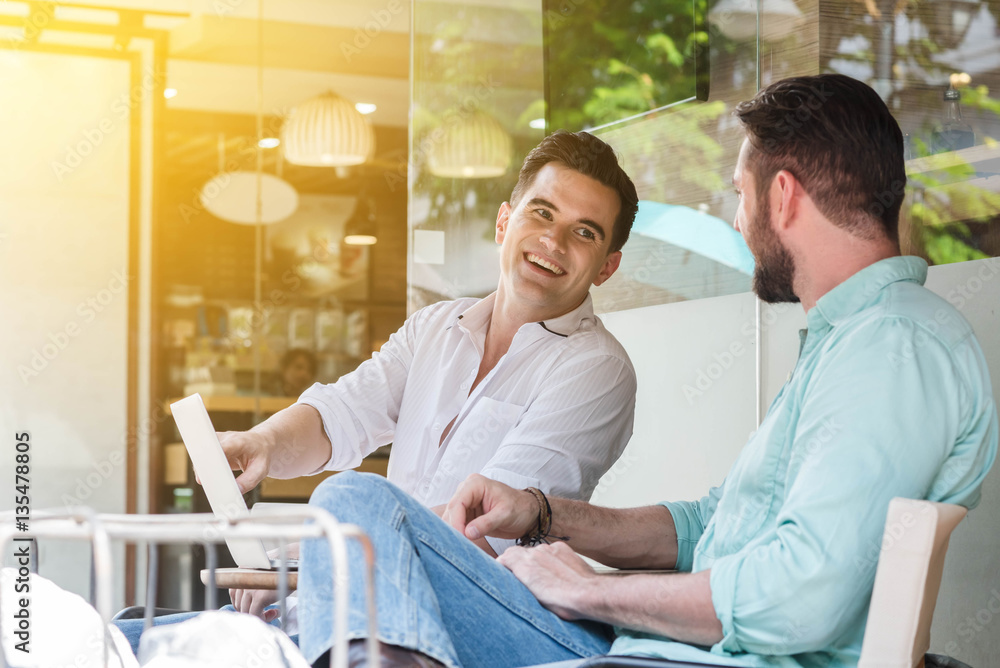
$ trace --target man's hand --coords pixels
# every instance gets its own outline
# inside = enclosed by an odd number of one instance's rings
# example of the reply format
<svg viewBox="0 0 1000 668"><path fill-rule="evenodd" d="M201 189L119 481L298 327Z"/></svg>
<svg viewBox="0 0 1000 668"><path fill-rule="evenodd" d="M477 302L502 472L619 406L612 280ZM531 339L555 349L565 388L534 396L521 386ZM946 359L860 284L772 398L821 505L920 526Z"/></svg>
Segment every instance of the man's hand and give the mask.
<svg viewBox="0 0 1000 668"><path fill-rule="evenodd" d="M265 590L255 589L251 590L237 589L230 589L229 593L234 607L240 612L252 614L268 622L278 617L280 610L274 609L265 612L264 608L277 602L279 593L275 590Z"/></svg>
<svg viewBox="0 0 1000 668"><path fill-rule="evenodd" d="M585 598L585 594L598 584L598 577L591 567L565 543L559 542L551 544L544 544L529 548L511 546L497 560L509 569L531 592L544 606L566 621L590 618L582 602Z"/></svg>
<svg viewBox="0 0 1000 668"><path fill-rule="evenodd" d="M268 432L251 430L244 432L221 432L217 434L223 450L232 469L243 471L236 479L241 493L245 493L257 486L267 476L270 469L274 443Z"/></svg>
<svg viewBox="0 0 1000 668"><path fill-rule="evenodd" d="M448 504L442 516L443 520L471 540L475 541L488 536L506 539L520 538L537 526L539 509L535 496L529 492L518 490L478 474L471 474L459 487Z"/></svg>
<svg viewBox="0 0 1000 668"><path fill-rule="evenodd" d="M257 590L229 589L229 594L234 606L238 611L255 615L267 622L274 620L280 614L277 609L264 612L264 608L277 602L278 590ZM286 545L286 559L298 559L300 555L300 543L296 542ZM280 558L279 549L268 550L268 557L272 559Z"/></svg>

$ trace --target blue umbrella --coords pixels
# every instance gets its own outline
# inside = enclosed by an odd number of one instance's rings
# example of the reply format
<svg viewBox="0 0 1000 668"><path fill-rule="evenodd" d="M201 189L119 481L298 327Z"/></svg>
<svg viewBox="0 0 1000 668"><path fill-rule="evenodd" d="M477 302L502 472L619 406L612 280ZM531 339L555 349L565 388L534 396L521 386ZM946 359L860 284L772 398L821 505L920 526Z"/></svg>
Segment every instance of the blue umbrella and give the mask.
<svg viewBox="0 0 1000 668"><path fill-rule="evenodd" d="M640 200L632 232L671 244L698 254L748 275L752 275L754 268L754 260L741 235L729 223L709 214L701 212L686 206L665 204L652 201Z"/></svg>

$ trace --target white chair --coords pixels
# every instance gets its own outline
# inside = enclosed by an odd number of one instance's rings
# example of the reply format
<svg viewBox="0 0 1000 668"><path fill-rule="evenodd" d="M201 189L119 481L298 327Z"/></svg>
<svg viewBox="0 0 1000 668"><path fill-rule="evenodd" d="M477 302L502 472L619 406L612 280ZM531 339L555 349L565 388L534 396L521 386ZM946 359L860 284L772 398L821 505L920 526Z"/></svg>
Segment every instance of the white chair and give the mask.
<svg viewBox="0 0 1000 668"><path fill-rule="evenodd" d="M930 644L930 628L939 590L950 534L967 514L966 508L950 504L895 498L890 502L860 659L858 668L911 668L924 665L924 658Z"/></svg>

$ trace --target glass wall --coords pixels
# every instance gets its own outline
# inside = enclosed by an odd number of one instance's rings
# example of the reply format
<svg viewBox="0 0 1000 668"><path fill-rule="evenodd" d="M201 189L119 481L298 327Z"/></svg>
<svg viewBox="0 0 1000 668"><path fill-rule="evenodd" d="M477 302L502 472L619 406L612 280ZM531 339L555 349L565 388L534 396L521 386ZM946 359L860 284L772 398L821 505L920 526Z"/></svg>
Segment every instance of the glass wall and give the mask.
<svg viewBox="0 0 1000 668"><path fill-rule="evenodd" d="M8 95L0 115L8 150L0 160L2 288L0 302L10 322L1 334L11 363L0 383L0 419L7 434L30 432L39 447L32 496L34 508L88 506L106 512L208 511L169 413L170 401L199 391L218 430L245 429L291 403L313 381L331 382L369 357L404 321L406 278L406 176L410 62L410 7L394 0L346 3L303 0L119 0L93 3L12 1L0 3L0 75ZM198 552L165 551L161 605L189 609L199 604ZM41 574L66 577L59 584L86 594L88 561L81 551L42 548ZM281 501L307 499L317 480L264 481L252 496ZM119 557L118 606L142 591L130 558ZM385 457L369 464L372 470L385 470Z"/></svg>
<svg viewBox="0 0 1000 668"><path fill-rule="evenodd" d="M748 291L753 259L728 221L736 207L727 172L733 167L740 134L727 114L733 102L753 94L758 82L756 27L731 31L730 37L708 31L711 20L734 25L746 18L727 14L713 17L706 1L666 0L650 3L524 2L498 8L489 3L461 5L418 0L414 6L413 115L410 216L409 310L446 298L485 295L495 289L498 274L494 227L497 207L510 196L522 158L545 134L556 129L590 130L615 147L637 186L642 205L619 272L594 294L598 312Z"/></svg>
<svg viewBox="0 0 1000 668"><path fill-rule="evenodd" d="M996 139L1000 134L1000 40L997 36L998 7L992 2L958 1L893 3L882 0L861 6L832 2L829 20L820 23L820 70L843 73L868 82L882 95L902 127L906 143L908 183L901 233L903 252L924 256L931 264L944 264L1000 255L1000 229L995 222L1000 211L996 174L1000 161Z"/></svg>
<svg viewBox="0 0 1000 668"><path fill-rule="evenodd" d="M987 2L891 2L676 0L629 4L552 1L496 7L490 3L446 4L418 0L414 5L413 116L411 194L410 310L445 297L485 295L495 287L497 271L492 241L495 208L508 196L522 157L545 131L589 129L615 147L640 191L641 207L618 274L593 293L599 313L749 291L753 260L731 225L737 203L729 184L742 133L730 114L734 105L770 82L790 75L841 72L868 82L884 97L906 133L908 183L901 232L903 251L939 264L998 255L995 217L1000 201L992 181L999 106L990 91L996 90L1000 57L995 6ZM431 163L438 153L469 168L446 173ZM475 159L502 162L503 168L473 173ZM451 151L459 136L465 152Z"/></svg>
<svg viewBox="0 0 1000 668"><path fill-rule="evenodd" d="M412 106L409 223L411 231L408 304L410 311L440 300L466 296L484 296L495 290L499 276L497 246L493 243L498 206L510 196L523 156L545 136L545 123L542 8L539 0L520 0L514 3L472 3L461 5L446 1L418 0L413 4Z"/></svg>

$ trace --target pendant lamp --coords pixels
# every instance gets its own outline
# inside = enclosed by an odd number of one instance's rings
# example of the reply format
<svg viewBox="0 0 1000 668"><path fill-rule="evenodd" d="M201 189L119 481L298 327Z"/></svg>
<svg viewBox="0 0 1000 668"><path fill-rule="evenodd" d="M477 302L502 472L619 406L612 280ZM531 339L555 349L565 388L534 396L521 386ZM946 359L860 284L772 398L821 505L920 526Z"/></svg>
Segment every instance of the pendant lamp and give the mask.
<svg viewBox="0 0 1000 668"><path fill-rule="evenodd" d="M709 22L724 35L735 41L744 41L754 38L757 34L758 1L762 4L761 11L761 38L768 42L775 42L789 36L800 29L804 23L805 16L793 0L720 0L708 14Z"/></svg>
<svg viewBox="0 0 1000 668"><path fill-rule="evenodd" d="M510 136L495 118L479 109L469 113L458 112L447 121L440 141L431 144L428 156L428 166L431 173L439 177L452 178L487 178L502 176L510 167L512 151L512 141Z"/></svg>
<svg viewBox="0 0 1000 668"><path fill-rule="evenodd" d="M316 167L341 167L362 164L374 154L375 138L373 129L368 119L355 108L354 104L331 91L310 99L292 109L282 128L281 143L285 160L291 164Z"/></svg>

